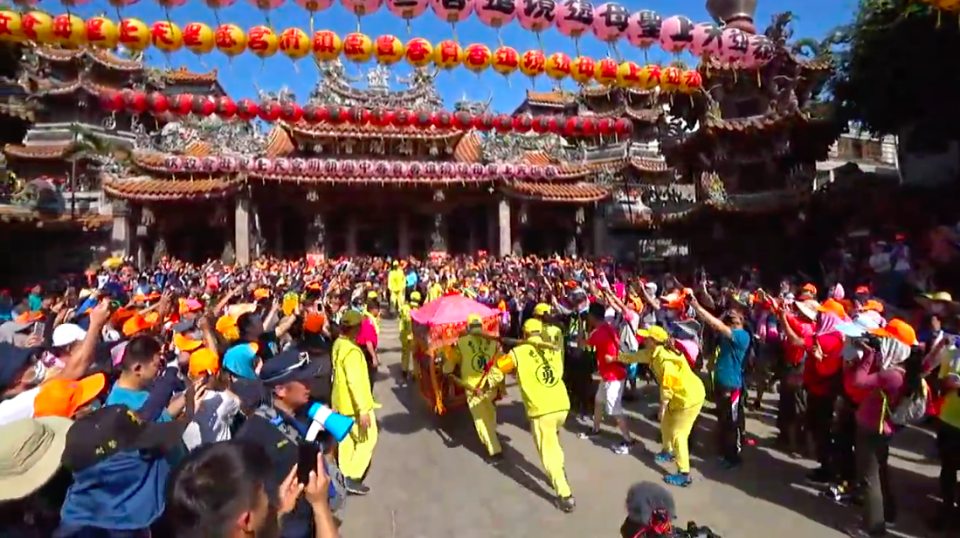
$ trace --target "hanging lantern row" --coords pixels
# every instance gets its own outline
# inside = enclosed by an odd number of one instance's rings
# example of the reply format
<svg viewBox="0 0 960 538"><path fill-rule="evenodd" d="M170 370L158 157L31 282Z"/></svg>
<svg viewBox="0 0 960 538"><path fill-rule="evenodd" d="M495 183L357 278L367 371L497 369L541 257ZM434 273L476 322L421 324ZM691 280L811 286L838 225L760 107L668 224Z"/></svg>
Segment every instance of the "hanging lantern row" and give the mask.
<svg viewBox="0 0 960 538"><path fill-rule="evenodd" d="M37 10L21 15L13 11L0 11L0 41L27 41L66 48L90 47L110 49L120 46L140 52L152 46L167 54L186 48L196 54L207 54L216 49L230 58L248 51L264 60L280 52L295 62L312 53L318 61L331 61L342 56L351 62L364 63L372 59L384 65L392 65L404 60L415 68L433 64L447 71L461 65L477 73L489 67L506 76L518 69L525 75L534 77L545 72L554 79L570 77L583 84L593 76L582 71L598 62L586 57L573 58L561 52L548 55L538 49L521 53L511 47L503 46L494 50L484 44L472 44L464 48L454 40L445 40L435 45L422 38L414 38L405 43L393 35L383 35L374 39L362 33L350 33L343 37L329 30L318 30L311 35L299 28L288 28L278 33L268 26L255 26L246 31L233 24L223 24L214 29L203 23L191 22L181 27L167 19L149 25L137 19L127 18L117 23L105 17L95 17L85 20L69 13L52 17ZM688 50L695 55L711 57L738 67L750 69L762 67L772 59L776 50L771 40L761 35L750 35L733 28L720 29L712 24L693 25L689 20L672 17L657 25L661 45L672 54ZM599 62L615 62L609 58Z"/></svg>
<svg viewBox="0 0 960 538"><path fill-rule="evenodd" d="M302 121L313 124L324 123L332 125L346 124L404 128L459 130L464 131L474 129L482 131L555 133L576 136L627 134L633 131L633 124L629 119L598 118L590 116L559 117L549 116L474 114L467 112L390 110L377 108L322 106L308 105L301 107L295 103L271 101L259 104L249 99L234 100L226 96L216 97L182 94L169 97L156 91L148 94L131 90L107 91L100 94L101 105L109 112L143 113L206 116L217 115L224 119L252 120L258 118L266 122L284 121L294 123Z"/></svg>
<svg viewBox="0 0 960 538"><path fill-rule="evenodd" d="M203 157L183 156L168 156L162 163L163 170L175 173L229 173L244 172L255 175L271 175L312 177L373 178L405 178L409 179L438 178L457 178L468 180L490 181L500 179L551 179L560 176L560 167L552 165L497 164L474 164L443 162L430 162L424 163L396 161L350 160L287 158L212 156Z"/></svg>
<svg viewBox="0 0 960 538"><path fill-rule="evenodd" d="M377 13L385 4L391 13L408 21L422 16L429 6L440 20L453 24L463 22L473 14L485 25L499 29L516 20L523 29L539 33L554 27L563 35L577 39L589 31L598 39L609 44L615 44L623 38L636 47L646 49L658 43L668 52L678 53L688 49L694 54L717 53L727 48L738 49L732 52L742 55L746 53L746 34L731 28L722 30L710 23L695 24L685 16L673 16L665 19L652 10L643 10L632 13L623 5L611 1L595 7L586 0L339 0L349 12L361 17ZM331 7L336 0L294 0L312 15ZM284 4L285 0L248 0L258 9L268 11ZM234 4L237 0L203 0L215 11ZM185 4L188 0L157 0L158 4L167 9ZM119 9L134 4L140 0L107 0ZM71 7L87 3L91 0L61 0L65 6ZM935 5L955 5L958 0L926 0ZM704 42L717 50L700 50ZM17 0L19 4L32 5L34 0ZM727 40L733 40L729 48L724 46Z"/></svg>

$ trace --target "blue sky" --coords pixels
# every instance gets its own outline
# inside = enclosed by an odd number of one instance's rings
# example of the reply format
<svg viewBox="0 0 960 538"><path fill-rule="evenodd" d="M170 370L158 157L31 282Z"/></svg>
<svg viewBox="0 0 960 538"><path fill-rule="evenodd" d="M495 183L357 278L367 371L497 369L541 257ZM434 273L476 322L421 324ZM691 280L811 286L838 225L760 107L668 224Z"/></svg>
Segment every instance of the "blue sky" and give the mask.
<svg viewBox="0 0 960 538"><path fill-rule="evenodd" d="M202 57L184 50L167 56L152 50L148 58L151 65L177 67L184 66L197 71L219 70L221 84L233 98L255 96L257 87L271 92L285 86L293 90L302 103L318 80L317 70L309 57L297 63L295 70L290 60L281 54L263 61L248 52L230 62L216 51ZM478 76L462 68L439 74L438 87L448 107L461 98L484 101L491 97L495 111L511 112L522 100L526 90L547 91L555 84L545 77L538 78L535 85L519 72L510 77L509 83L501 76L490 70ZM833 28L851 20L857 0L760 0L756 20L760 30L766 26L774 12L791 11L798 17L793 27L795 36L820 38ZM429 8L420 18L413 20L408 31L404 21L394 16L385 8L361 20L361 30L372 38L385 33L393 34L404 41L414 37L423 37L434 43L455 37L450 25L440 21ZM646 0L620 2L632 12L650 8L665 17L676 14L684 15L696 22L710 21L703 0ZM265 14L247 0L238 0L235 4L219 11L219 21L247 28L265 23ZM357 18L338 3L315 17L315 29L331 29L342 36L357 29ZM456 26L456 36L463 47L479 41L494 49L498 46L498 33L472 17ZM188 0L186 5L170 10L170 19L182 27L189 22L204 22L215 29L218 16L201 0ZM291 0L287 0L284 5L270 12L270 23L277 33L288 27L297 26L309 32L309 14ZM504 44L523 52L540 46L536 35L524 29L515 21L499 31ZM138 4L122 9L122 16L139 18L149 24L166 18L165 11L152 0L140 0ZM547 54L559 51L575 56L574 42L551 28L542 34L542 47ZM102 15L116 19L116 10L104 0L95 0L71 11L83 17ZM589 34L580 39L580 53L598 59L609 55L609 47ZM643 64L644 53L621 40L619 51L624 58ZM650 63L671 61L672 57L655 46L648 53ZM65 11L58 1L43 0L41 7L55 14ZM393 68L398 75L408 74L408 67L402 63ZM350 64L348 73L359 75L364 66ZM567 81L564 86L573 90L574 83Z"/></svg>

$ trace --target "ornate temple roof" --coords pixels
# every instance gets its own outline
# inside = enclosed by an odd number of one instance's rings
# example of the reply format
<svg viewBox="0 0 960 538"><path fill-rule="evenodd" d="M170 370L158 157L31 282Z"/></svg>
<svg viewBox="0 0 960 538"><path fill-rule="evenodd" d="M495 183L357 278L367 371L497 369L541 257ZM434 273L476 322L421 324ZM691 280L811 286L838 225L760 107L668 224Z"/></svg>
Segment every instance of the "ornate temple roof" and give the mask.
<svg viewBox="0 0 960 538"><path fill-rule="evenodd" d="M459 139L464 132L458 129L445 129L434 127L427 129L411 126L404 127L388 126L377 126L369 124L333 124L326 122L321 122L312 124L304 121L293 124L280 122L295 135L308 138L338 137L367 138L380 138L384 137L435 140L450 140Z"/></svg>
<svg viewBox="0 0 960 538"><path fill-rule="evenodd" d="M88 60L99 65L115 70L131 72L149 71L167 82L184 84L197 83L215 83L218 78L218 72L215 68L206 73L199 73L190 71L185 67L180 67L176 69L159 69L147 67L144 62L142 54L134 54L130 57L123 57L112 51L88 48L74 49L62 49L45 46L37 46L24 51L29 62L29 54L31 53L44 60L51 62L67 62Z"/></svg>
<svg viewBox="0 0 960 538"><path fill-rule="evenodd" d="M183 179L160 179L150 176L131 177L119 178L109 175L103 175L100 180L104 190L112 196L125 199L131 199L141 201L171 201L175 200L186 201L200 199L221 198L232 194L243 184L240 180L225 178L213 178L193 180Z"/></svg>
<svg viewBox="0 0 960 538"><path fill-rule="evenodd" d="M558 183L523 181L512 181L500 186L502 190L514 197L527 200L566 203L583 203L600 201L609 197L612 190L607 187L585 182L571 183Z"/></svg>
<svg viewBox="0 0 960 538"><path fill-rule="evenodd" d="M7 144L4 148L4 153L10 157L25 159L48 160L59 160L64 158L72 146L72 142L54 142L50 143L25 145L21 144Z"/></svg>

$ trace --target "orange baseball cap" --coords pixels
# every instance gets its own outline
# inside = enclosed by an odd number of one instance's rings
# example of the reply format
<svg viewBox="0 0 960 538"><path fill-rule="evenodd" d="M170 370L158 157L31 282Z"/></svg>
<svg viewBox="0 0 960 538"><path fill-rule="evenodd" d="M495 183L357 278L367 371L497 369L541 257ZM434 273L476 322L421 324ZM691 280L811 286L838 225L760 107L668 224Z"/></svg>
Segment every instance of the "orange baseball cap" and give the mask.
<svg viewBox="0 0 960 538"><path fill-rule="evenodd" d="M913 346L918 345L918 342L915 330L911 325L899 318L895 318L890 320L886 326L878 329L870 329L869 332L882 337L890 337L895 339L908 346Z"/></svg>
<svg viewBox="0 0 960 538"><path fill-rule="evenodd" d="M875 311L881 314L884 310L884 307L882 303L876 300L872 299L868 300L862 305L861 310L866 311Z"/></svg>
<svg viewBox="0 0 960 538"><path fill-rule="evenodd" d="M34 418L53 416L72 418L76 411L90 403L104 390L107 381L105 374L98 373L79 380L56 379L42 384L34 402Z"/></svg>
<svg viewBox="0 0 960 538"><path fill-rule="evenodd" d="M802 286L801 291L808 292L814 295L816 295L818 290L817 290L816 286L811 283L807 283Z"/></svg>
<svg viewBox="0 0 960 538"><path fill-rule="evenodd" d="M847 316L846 310L840 302L832 298L827 300L817 307L818 312L832 313L841 318L846 318Z"/></svg>
<svg viewBox="0 0 960 538"><path fill-rule="evenodd" d="M199 339L193 339L182 333L174 333L173 340L175 346L182 352L193 352L203 346L203 341Z"/></svg>
<svg viewBox="0 0 960 538"><path fill-rule="evenodd" d="M190 354L189 363L189 373L193 376L197 376L205 374L216 375L220 370L220 363L219 358L216 353L212 351L208 348L204 347Z"/></svg>

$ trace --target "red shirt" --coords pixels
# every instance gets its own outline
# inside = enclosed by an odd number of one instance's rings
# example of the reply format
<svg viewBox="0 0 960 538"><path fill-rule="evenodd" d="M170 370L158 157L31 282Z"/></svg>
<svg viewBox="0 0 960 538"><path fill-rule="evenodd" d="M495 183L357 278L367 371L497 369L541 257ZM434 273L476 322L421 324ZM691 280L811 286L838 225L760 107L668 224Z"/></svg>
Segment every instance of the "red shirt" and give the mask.
<svg viewBox="0 0 960 538"><path fill-rule="evenodd" d="M594 348L598 366L598 372L604 381L626 380L626 366L618 361L619 355L619 337L608 323L604 323L590 334L587 341L588 345ZM608 356L612 362L607 362Z"/></svg>
<svg viewBox="0 0 960 538"><path fill-rule="evenodd" d="M857 387L854 383L854 379L856 375L856 367L846 367L843 372L843 383L845 392L852 402L858 405L873 391L871 390Z"/></svg>
<svg viewBox="0 0 960 538"><path fill-rule="evenodd" d="M788 339L783 339L784 360L787 365L794 366L801 364L806 353L805 347L792 344ZM795 316L788 314L787 321L795 333L806 340L814 334L815 327L813 323L803 321Z"/></svg>
<svg viewBox="0 0 960 538"><path fill-rule="evenodd" d="M804 341L808 356L804 365L803 382L808 392L818 396L829 396L834 390L833 381L840 372L843 360L842 356L843 342L840 333L830 333L817 336L806 337ZM823 355L822 360L818 360L811 354L815 338L820 347Z"/></svg>

